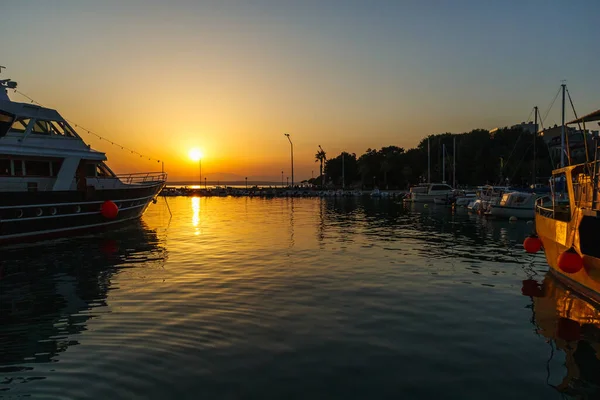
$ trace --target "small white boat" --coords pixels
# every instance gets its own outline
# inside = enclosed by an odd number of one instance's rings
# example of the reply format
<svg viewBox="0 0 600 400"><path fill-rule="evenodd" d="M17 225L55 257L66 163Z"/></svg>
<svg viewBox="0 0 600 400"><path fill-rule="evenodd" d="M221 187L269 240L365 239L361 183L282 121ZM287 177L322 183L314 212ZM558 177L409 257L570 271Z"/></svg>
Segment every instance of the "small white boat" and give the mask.
<svg viewBox="0 0 600 400"><path fill-rule="evenodd" d="M523 192L509 192L503 194L499 204L491 205L486 215L491 217L508 219L515 216L518 219L535 219L535 206L537 199L545 196L539 194Z"/></svg>
<svg viewBox="0 0 600 400"><path fill-rule="evenodd" d="M414 202L429 203L434 203L436 199L445 199L451 197L453 193L453 189L450 185L444 184L433 183L431 184L423 184L416 186L410 187L410 201Z"/></svg>
<svg viewBox="0 0 600 400"><path fill-rule="evenodd" d="M457 193L458 194L455 198L455 205L461 207L467 207L470 203L475 201L476 199L476 192L474 191L464 191Z"/></svg>
<svg viewBox="0 0 600 400"><path fill-rule="evenodd" d="M476 199L469 203L467 207L469 211L474 212L487 212L491 206L499 203L502 197L505 192L511 191L511 189L507 187L503 186L489 186L482 186L477 189L476 195Z"/></svg>

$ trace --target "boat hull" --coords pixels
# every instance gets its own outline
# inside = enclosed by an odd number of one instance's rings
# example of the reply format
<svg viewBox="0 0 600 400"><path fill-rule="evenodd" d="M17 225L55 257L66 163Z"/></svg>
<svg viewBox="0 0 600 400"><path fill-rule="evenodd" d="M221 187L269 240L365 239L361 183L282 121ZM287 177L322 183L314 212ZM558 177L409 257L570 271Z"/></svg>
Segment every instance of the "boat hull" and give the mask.
<svg viewBox="0 0 600 400"><path fill-rule="evenodd" d="M594 246L593 242L580 242L580 231L584 237L594 237L593 231L600 232L600 219L583 215L581 210L577 210L576 215L568 222L555 219L537 212L535 216L536 232L542 242L547 262L554 276L564 284L577 291L595 302L600 303L600 246ZM558 257L572 246L582 256L584 268L575 273L565 273L558 267Z"/></svg>
<svg viewBox="0 0 600 400"><path fill-rule="evenodd" d="M440 200L441 199L445 199L451 195L447 194L436 194L416 193L411 193L410 199L412 202L419 203L434 203L436 199Z"/></svg>
<svg viewBox="0 0 600 400"><path fill-rule="evenodd" d="M535 211L533 207L514 207L498 205L492 205L487 215L495 218L504 219L508 219L514 216L519 219L535 219Z"/></svg>
<svg viewBox="0 0 600 400"><path fill-rule="evenodd" d="M98 190L86 193L77 191L61 192L52 192L0 193L0 244L37 241L52 238L73 235L99 230L108 230L118 227L124 223L138 219L144 212L152 200L156 198L165 183L156 183L149 185L141 185L136 187L108 190ZM103 203L108 200L112 201L120 208L115 218L110 219L103 216L100 209Z"/></svg>

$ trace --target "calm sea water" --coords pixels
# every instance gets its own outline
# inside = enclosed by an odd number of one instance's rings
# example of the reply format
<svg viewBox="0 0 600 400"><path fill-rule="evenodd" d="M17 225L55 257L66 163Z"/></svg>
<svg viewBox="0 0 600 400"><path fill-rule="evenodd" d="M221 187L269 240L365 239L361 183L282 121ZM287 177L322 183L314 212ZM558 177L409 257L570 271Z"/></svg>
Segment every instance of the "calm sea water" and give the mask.
<svg viewBox="0 0 600 400"><path fill-rule="evenodd" d="M532 225L494 221L442 207L413 208L384 199L313 199L169 198L171 218L162 198L148 209L141 222L112 233L3 249L0 270L0 398L88 399L183 398L198 399L281 398L531 399L596 398L600 371L595 349L600 349L594 307L567 291L550 277L543 255L525 255L520 245ZM564 340L555 328L565 312L569 318L587 318L580 339ZM522 295L522 281L530 278L544 283L545 296L531 297Z"/></svg>

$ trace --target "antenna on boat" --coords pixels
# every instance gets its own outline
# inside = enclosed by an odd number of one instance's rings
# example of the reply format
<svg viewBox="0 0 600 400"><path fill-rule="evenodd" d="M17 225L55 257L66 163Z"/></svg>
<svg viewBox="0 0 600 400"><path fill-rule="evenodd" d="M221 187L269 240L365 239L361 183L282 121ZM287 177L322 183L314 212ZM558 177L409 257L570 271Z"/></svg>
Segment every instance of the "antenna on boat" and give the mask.
<svg viewBox="0 0 600 400"><path fill-rule="evenodd" d="M8 97L7 90L10 89L16 89L17 85L17 82L11 81L11 79L0 79L0 101L10 101L10 98ZM0 73L2 69L2 68L6 69L6 67L2 66L0 66Z"/></svg>

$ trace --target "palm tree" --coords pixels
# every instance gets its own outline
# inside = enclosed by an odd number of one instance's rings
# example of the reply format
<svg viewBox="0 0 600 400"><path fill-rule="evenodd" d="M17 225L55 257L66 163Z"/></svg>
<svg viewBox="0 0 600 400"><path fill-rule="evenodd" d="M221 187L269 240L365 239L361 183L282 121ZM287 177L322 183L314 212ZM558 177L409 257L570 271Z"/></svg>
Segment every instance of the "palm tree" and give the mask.
<svg viewBox="0 0 600 400"><path fill-rule="evenodd" d="M320 162L320 172L322 187L324 186L323 166L324 161L326 161L326 152L319 146L319 151L316 153L315 158L315 162Z"/></svg>

